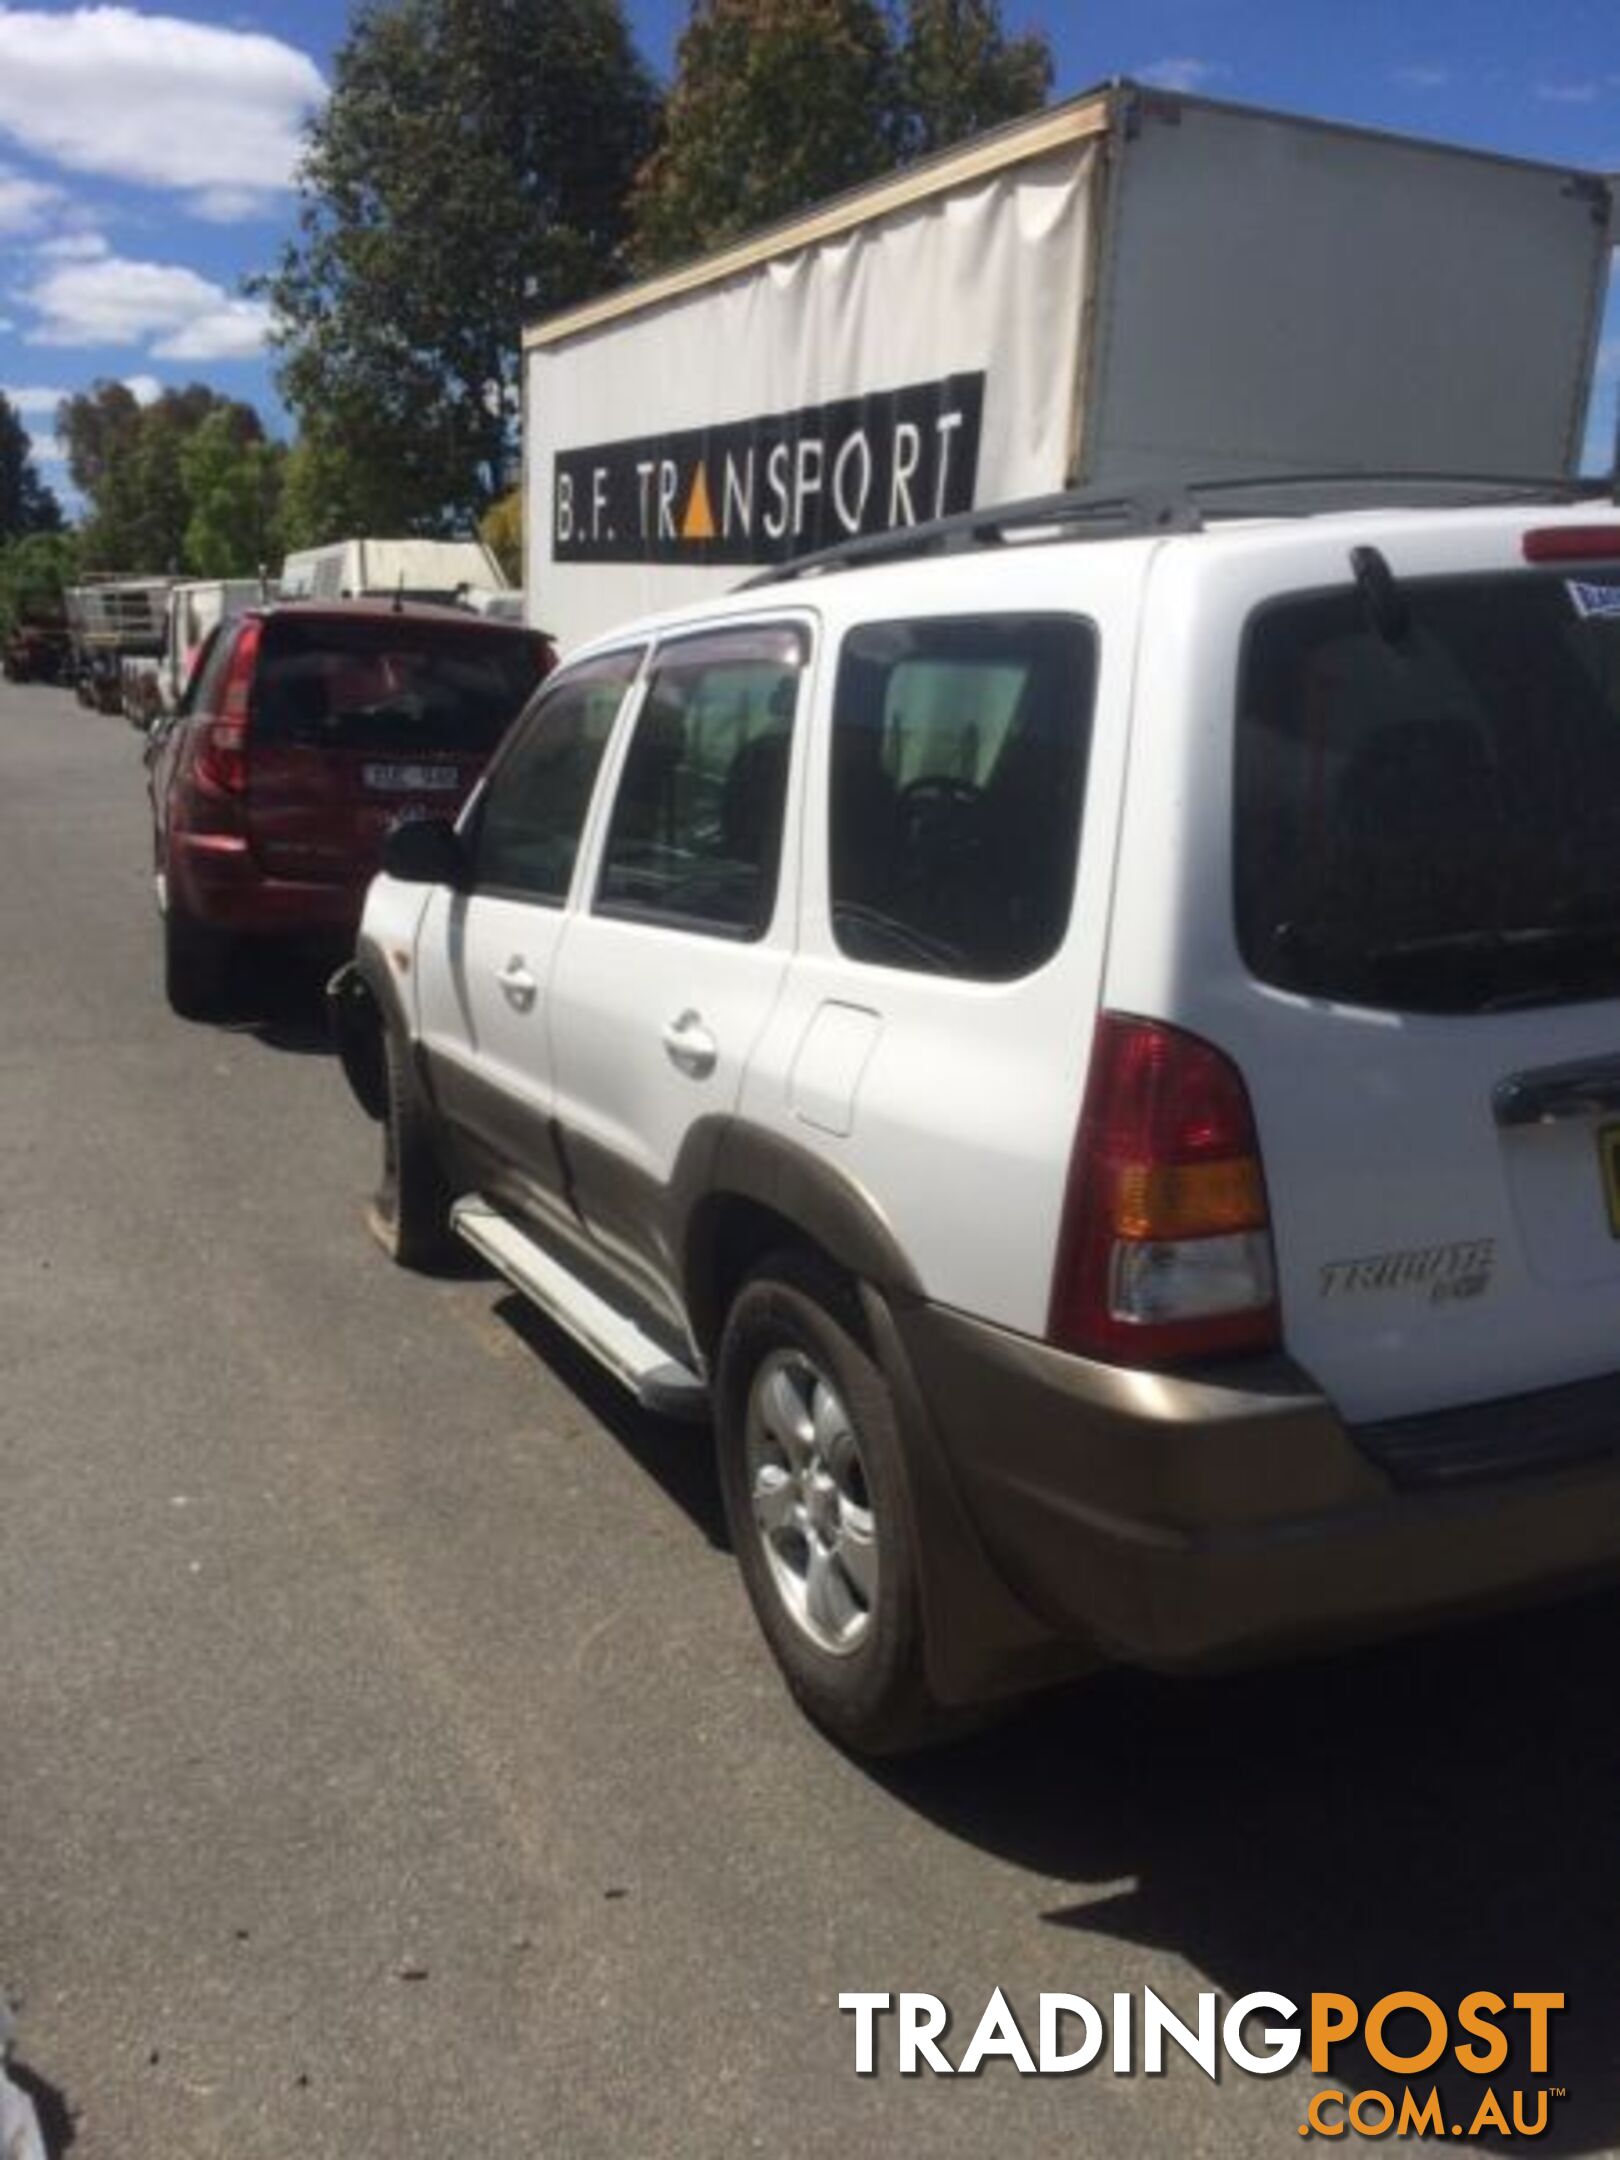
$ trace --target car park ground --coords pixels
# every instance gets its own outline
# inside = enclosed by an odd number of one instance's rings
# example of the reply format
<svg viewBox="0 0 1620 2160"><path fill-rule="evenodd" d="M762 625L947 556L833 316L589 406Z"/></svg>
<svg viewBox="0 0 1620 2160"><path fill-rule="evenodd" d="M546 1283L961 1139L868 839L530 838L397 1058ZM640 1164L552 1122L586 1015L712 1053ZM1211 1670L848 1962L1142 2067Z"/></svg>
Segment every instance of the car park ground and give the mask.
<svg viewBox="0 0 1620 2160"><path fill-rule="evenodd" d="M1241 2154L1293 2150L1312 2080L1204 2075L1174 2053L1165 2076L897 2076L887 2033L877 2077L859 2079L840 1990L927 1990L952 2005L955 2057L999 1983L1033 2035L1042 1990L1108 2000L1152 1985L1187 2019L1202 1988L1286 1993L1562 1989L1550 2151L1597 2153L1619 2136L1620 1738L1611 1710L1620 1605L1603 1599L1327 1664L1194 1684L1120 1678L1065 1695L949 1752L879 1775L844 1760L792 1710L742 1600L701 1438L641 1418L492 1279L415 1279L389 1267L360 1227L377 1145L325 1050L314 976L278 967L227 1025L185 1026L162 1003L137 741L60 691L0 686L0 1984L20 2009L17 2058L75 2160L646 2154ZM1346 2088L1392 2083L1352 2048L1339 2063Z"/></svg>

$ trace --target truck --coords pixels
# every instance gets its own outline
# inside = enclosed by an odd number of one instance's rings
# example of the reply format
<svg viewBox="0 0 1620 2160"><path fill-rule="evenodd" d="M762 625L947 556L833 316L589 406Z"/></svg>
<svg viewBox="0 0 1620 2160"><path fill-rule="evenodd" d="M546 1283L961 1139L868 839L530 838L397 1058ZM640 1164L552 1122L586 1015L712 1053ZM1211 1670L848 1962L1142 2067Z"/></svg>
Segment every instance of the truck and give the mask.
<svg viewBox="0 0 1620 2160"><path fill-rule="evenodd" d="M280 589L282 598L325 600L374 596L451 604L474 593L504 593L508 583L493 553L478 539L349 538L289 553L281 570Z"/></svg>
<svg viewBox="0 0 1620 2160"><path fill-rule="evenodd" d="M700 599L766 566L984 507L1080 489L1099 499L1231 478L1314 481L1333 474L1555 480L1578 470L1607 276L1614 202L1604 176L1115 81L947 151L692 262L528 326L523 339L525 585L529 614L566 648L631 616Z"/></svg>
<svg viewBox="0 0 1620 2160"><path fill-rule="evenodd" d="M154 673L163 650L168 595L176 578L106 573L92 575L66 590L65 601L72 652L71 671L80 703L108 712L118 712L145 699L144 678ZM130 672L140 682L126 681L126 663L141 663Z"/></svg>
<svg viewBox="0 0 1620 2160"><path fill-rule="evenodd" d="M152 718L158 713L172 714L177 710L194 665L208 635L217 624L270 597L270 587L267 579L255 577L188 581L175 585L167 595L163 648L158 662L153 693L155 704Z"/></svg>

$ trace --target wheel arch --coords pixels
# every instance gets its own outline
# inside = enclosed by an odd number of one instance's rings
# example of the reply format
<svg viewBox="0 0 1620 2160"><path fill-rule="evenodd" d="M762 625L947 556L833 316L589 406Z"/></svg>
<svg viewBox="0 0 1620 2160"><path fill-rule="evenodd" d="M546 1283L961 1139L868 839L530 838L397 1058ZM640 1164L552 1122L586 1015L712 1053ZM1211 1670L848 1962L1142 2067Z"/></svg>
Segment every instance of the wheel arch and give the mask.
<svg viewBox="0 0 1620 2160"><path fill-rule="evenodd" d="M885 1295L921 1296L921 1284L875 1200L849 1174L774 1132L732 1120L712 1119L694 1128L683 1150L673 1183L682 1296L695 1343L706 1361L712 1362L730 1304L747 1275L772 1252L788 1247L815 1251L860 1283L870 1284Z"/></svg>

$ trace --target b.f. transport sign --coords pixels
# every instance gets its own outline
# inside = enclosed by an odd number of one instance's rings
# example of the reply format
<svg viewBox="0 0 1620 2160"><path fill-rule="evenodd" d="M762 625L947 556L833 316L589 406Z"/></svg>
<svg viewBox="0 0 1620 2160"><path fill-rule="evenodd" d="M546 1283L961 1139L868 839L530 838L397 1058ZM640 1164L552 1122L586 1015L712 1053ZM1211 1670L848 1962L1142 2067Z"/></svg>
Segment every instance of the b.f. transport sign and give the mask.
<svg viewBox="0 0 1620 2160"><path fill-rule="evenodd" d="M724 424L559 451L554 462L553 555L557 562L610 563L770 564L841 542L968 510L974 501L985 378L979 371Z"/></svg>

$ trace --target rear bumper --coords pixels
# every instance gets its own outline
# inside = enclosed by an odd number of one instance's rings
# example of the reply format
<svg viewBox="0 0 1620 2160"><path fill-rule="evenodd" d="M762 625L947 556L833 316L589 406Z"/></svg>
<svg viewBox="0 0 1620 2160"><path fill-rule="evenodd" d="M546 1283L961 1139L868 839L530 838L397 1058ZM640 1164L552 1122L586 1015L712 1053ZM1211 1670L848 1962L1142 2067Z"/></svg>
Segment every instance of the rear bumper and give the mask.
<svg viewBox="0 0 1620 2160"><path fill-rule="evenodd" d="M221 930L241 934L353 938L363 909L365 882L337 883L283 879L268 875L240 836L170 831L168 854L169 889L193 917Z"/></svg>
<svg viewBox="0 0 1620 2160"><path fill-rule="evenodd" d="M1608 1446L1556 1468L1399 1487L1298 1370L1281 1361L1232 1379L1191 1380L1103 1366L931 1307L895 1316L964 1504L1005 1587L1057 1634L1083 1637L1119 1658L1160 1667L1215 1665L1364 1639L1620 1576L1620 1376L1582 1389L1589 1431ZM1528 1397L1478 1413L1494 1431L1545 1421L1549 1397Z"/></svg>

